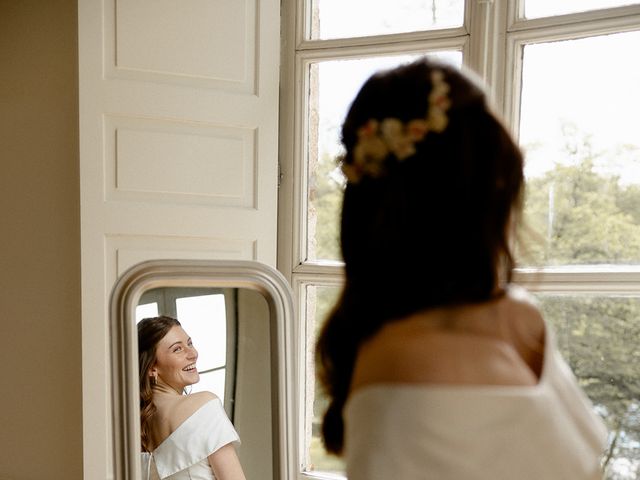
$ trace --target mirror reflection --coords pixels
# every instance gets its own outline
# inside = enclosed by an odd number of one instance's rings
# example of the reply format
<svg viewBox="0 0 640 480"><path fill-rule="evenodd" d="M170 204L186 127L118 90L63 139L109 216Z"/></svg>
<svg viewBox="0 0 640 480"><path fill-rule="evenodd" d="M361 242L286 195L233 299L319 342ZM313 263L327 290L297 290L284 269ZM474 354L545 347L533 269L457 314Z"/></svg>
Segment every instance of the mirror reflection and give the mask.
<svg viewBox="0 0 640 480"><path fill-rule="evenodd" d="M262 294L252 289L179 286L162 286L144 291L135 308L135 320L138 324L142 319L163 316L178 319L181 330L193 341L192 345L176 345L176 357L184 352L185 360L195 361L198 374L195 383L186 387L186 392L191 398L180 398L180 406L193 404L187 418L174 419L172 426L159 427L171 441L161 443L154 462L143 454L142 478L154 478L155 470L179 468L163 464L161 454L189 428L197 429L204 420L196 417L206 416L206 401L214 397L205 392L211 392L221 401L227 416L233 425L230 430L224 430L224 417L220 420L223 426L215 423L209 428L219 430L210 434L224 436L225 431L230 435L228 443L233 443L232 432L235 426L242 442L237 447L237 457L247 478L265 478L265 472L273 472L271 456L272 446L270 372L270 317L269 306ZM234 460L234 454L226 452L223 445L218 451L201 453L209 456L209 462L200 462L180 470L188 478L213 478L208 470L209 465L216 473L216 478L244 478L237 469L222 470L216 459ZM199 451L197 432L190 432L186 437L189 453ZM167 408L165 404L158 405L164 411L174 407L172 402ZM161 397L160 389L155 385L155 391ZM185 458L182 466L190 462Z"/></svg>
<svg viewBox="0 0 640 480"><path fill-rule="evenodd" d="M222 399L229 417L233 419L233 409L235 386L235 365L237 345L238 313L237 305L238 289L184 288L162 287L146 291L142 296L136 308L136 324L142 319L164 315L178 319L184 329L191 337L198 351L197 366L200 380L189 389L190 393L205 391L212 392Z"/></svg>
<svg viewBox="0 0 640 480"><path fill-rule="evenodd" d="M137 324L144 318L165 315L179 320L187 335L183 341L187 343L190 336L197 347L197 383L186 388L189 400L208 396L219 399L218 410L240 437L241 443L237 448L237 457L246 478L293 480L297 475L296 445L298 400L297 394L298 370L294 359L298 358L291 291L284 277L273 268L255 261L225 260L150 260L135 265L121 275L112 291L110 325L113 478L124 480L138 480L146 477L141 460L141 397L140 354L147 347L139 343ZM206 478L189 471L185 478ZM179 395L184 388L178 386L175 390ZM164 474L165 478L183 478Z"/></svg>

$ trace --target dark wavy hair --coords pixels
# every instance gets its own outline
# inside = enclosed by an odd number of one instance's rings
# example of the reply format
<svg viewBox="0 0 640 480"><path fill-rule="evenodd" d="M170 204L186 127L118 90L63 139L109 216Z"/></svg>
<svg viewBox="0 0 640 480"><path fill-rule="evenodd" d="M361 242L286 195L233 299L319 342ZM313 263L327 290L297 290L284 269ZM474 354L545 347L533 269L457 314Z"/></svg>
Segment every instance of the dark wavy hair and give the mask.
<svg viewBox="0 0 640 480"><path fill-rule="evenodd" d="M140 404L141 438L141 444L142 450L148 452L152 450L152 443L150 437L150 421L155 413L156 408L153 402L152 382L149 375L149 371L156 361L156 352L158 344L167 334L172 327L181 325L177 319L166 316L158 316L160 317L145 318L138 323L138 354L139 376Z"/></svg>
<svg viewBox="0 0 640 480"><path fill-rule="evenodd" d="M509 281L514 262L509 241L510 224L521 209L523 193L523 156L509 133L488 107L484 91L470 76L451 66L423 58L415 62L373 75L363 86L351 106L342 128L342 139L346 152L343 162L352 163L358 130L371 119L398 118L404 122L425 117L431 88L431 71L441 70L448 85L451 106L447 112L448 124L443 133L430 132L416 146L416 153L402 162L387 157L384 174L378 178L363 177L358 183L348 183L344 193L341 221L341 249L345 264L345 283L341 296L321 331L317 345L318 376L330 402L323 418L322 435L328 452L339 454L343 447L343 410L349 390L358 347L387 323L429 308L487 301L501 294L500 286Z"/></svg>

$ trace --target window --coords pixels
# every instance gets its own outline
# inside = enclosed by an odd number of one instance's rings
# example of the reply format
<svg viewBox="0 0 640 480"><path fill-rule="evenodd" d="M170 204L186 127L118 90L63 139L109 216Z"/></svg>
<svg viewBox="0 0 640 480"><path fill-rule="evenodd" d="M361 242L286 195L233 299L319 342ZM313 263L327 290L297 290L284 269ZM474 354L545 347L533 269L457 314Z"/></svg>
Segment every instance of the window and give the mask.
<svg viewBox="0 0 640 480"><path fill-rule="evenodd" d="M330 478L344 473L341 461L325 454L319 441L319 421L324 401L314 384L314 344L317 331L339 291L342 269L338 243L338 216L344 180L334 161L340 153L339 129L350 101L370 72L404 62L421 55L436 55L448 62L474 70L489 84L489 92L526 152L527 195L525 205L525 227L519 232L518 269L514 279L536 294L547 318L555 327L562 351L611 430L609 446L603 457L608 480L635 478L640 470L640 374L631 367L638 361L637 345L640 334L640 144L637 129L640 106L640 63L634 54L640 47L640 2L613 0L564 1L540 0L501 1L425 0L371 1L291 0L283 5L284 42L282 91L292 95L282 95L281 144L282 171L279 252L279 268L290 278L299 307L301 336L306 346L306 358L299 359L306 385L301 393L301 476Z"/></svg>

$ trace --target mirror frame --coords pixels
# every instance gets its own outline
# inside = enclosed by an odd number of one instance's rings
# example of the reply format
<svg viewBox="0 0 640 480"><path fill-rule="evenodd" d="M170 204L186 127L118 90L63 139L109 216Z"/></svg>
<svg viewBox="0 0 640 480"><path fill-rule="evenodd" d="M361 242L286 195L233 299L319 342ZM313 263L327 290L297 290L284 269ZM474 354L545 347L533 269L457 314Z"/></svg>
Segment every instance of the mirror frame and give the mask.
<svg viewBox="0 0 640 480"><path fill-rule="evenodd" d="M263 295L269 307L270 320L272 432L273 460L273 480L292 480L298 476L295 458L297 439L298 399L298 369L297 364L299 344L290 287L280 272L264 264L253 261L219 260L153 260L140 263L127 270L117 281L112 291L110 306L110 350L112 417L113 478L127 480L140 480L140 446L139 394L137 330L135 326L135 309L143 292L154 288L188 286L234 288L244 288L257 291Z"/></svg>

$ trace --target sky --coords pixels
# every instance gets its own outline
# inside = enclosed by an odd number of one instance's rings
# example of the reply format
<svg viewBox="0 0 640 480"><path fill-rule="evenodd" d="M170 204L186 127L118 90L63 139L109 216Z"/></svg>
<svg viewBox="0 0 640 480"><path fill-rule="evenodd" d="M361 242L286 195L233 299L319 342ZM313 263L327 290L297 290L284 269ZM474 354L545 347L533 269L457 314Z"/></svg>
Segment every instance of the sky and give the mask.
<svg viewBox="0 0 640 480"><path fill-rule="evenodd" d="M462 25L464 10L464 0L312 0L313 5L319 10L320 20L320 30L313 33L312 38L325 39L406 32L437 28L455 27ZM529 19L555 15L567 14L596 9L609 8L639 3L633 0L524 0L524 16Z"/></svg>
<svg viewBox="0 0 640 480"><path fill-rule="evenodd" d="M323 39L409 32L428 29L461 26L464 13L464 0L436 0L435 4L437 14L435 20L433 13L433 0L315 0L314 4L318 6L320 18L320 26L319 31L313 33L311 37Z"/></svg>
<svg viewBox="0 0 640 480"><path fill-rule="evenodd" d="M633 52L640 52L640 31L582 39L525 46L523 62L522 96L520 126L520 141L523 146L538 144L536 149L527 149L527 174L533 176L538 175L552 166L554 161L563 156L562 125L574 125L581 132L590 136L594 149L604 154L602 169L621 176L622 183L640 183L640 56ZM620 153L620 148L625 145L631 147L631 153Z"/></svg>

